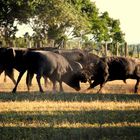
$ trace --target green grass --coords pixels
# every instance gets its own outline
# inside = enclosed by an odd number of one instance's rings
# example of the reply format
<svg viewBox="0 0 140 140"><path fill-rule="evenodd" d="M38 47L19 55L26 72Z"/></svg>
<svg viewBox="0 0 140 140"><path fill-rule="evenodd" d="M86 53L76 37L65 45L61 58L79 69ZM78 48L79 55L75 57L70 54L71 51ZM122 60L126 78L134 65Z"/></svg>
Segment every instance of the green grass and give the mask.
<svg viewBox="0 0 140 140"><path fill-rule="evenodd" d="M52 94L50 93L46 94L42 94L38 92L33 92L29 93L25 92L20 92L16 94L8 93L0 93L0 140L140 140L140 96L133 94L103 94L81 93L60 93Z"/></svg>

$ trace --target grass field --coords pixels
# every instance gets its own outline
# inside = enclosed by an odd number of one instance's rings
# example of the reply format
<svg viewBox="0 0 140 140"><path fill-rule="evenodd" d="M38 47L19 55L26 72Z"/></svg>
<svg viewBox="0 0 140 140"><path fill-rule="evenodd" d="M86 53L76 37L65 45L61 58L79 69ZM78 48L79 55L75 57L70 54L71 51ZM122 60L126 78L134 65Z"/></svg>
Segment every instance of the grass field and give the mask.
<svg viewBox="0 0 140 140"><path fill-rule="evenodd" d="M25 76L19 85L17 94L13 94L10 92L14 85L12 83L8 78L6 83L3 83L3 74L0 78L0 140L140 140L140 95L133 94L133 87L136 81L128 80L126 85L120 81L111 82L107 84L104 89L102 94L96 94L98 87L91 91L85 92L87 85L82 84L82 89L80 92L76 92L67 86L64 87L66 93L50 93L51 85L49 85L47 90L43 94L38 92L38 87L34 78L32 89L30 93L26 92L26 87L24 82Z"/></svg>

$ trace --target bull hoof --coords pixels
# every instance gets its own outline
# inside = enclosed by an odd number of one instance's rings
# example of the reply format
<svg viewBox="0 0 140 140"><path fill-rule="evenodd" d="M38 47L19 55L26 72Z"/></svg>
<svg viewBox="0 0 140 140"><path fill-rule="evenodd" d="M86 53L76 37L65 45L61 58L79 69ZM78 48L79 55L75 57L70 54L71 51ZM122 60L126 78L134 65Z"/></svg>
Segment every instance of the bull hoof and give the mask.
<svg viewBox="0 0 140 140"><path fill-rule="evenodd" d="M102 91L97 91L96 94L102 94Z"/></svg>
<svg viewBox="0 0 140 140"><path fill-rule="evenodd" d="M42 90L39 92L44 93L44 91Z"/></svg>
<svg viewBox="0 0 140 140"><path fill-rule="evenodd" d="M16 89L14 89L13 88L12 93L16 93Z"/></svg>
<svg viewBox="0 0 140 140"><path fill-rule="evenodd" d="M104 92L103 88L101 91L100 88L97 92L97 94L103 94Z"/></svg>
<svg viewBox="0 0 140 140"><path fill-rule="evenodd" d="M30 87L27 88L28 92L30 92Z"/></svg>

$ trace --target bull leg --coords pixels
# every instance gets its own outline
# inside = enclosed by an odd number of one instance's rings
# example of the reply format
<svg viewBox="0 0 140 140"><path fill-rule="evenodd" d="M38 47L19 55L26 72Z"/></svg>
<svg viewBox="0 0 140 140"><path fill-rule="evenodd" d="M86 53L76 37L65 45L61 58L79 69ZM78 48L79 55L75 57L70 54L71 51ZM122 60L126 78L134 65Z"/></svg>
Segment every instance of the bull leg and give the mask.
<svg viewBox="0 0 140 140"><path fill-rule="evenodd" d="M16 84L16 80L14 78L14 72L13 71L10 73L5 71L5 75L4 80L6 83L6 75L11 79L14 84L15 86Z"/></svg>
<svg viewBox="0 0 140 140"><path fill-rule="evenodd" d="M103 84L100 84L100 88L97 93L101 93L102 91L103 86L104 88L105 83L101 83Z"/></svg>
<svg viewBox="0 0 140 140"><path fill-rule="evenodd" d="M101 92L101 90L103 87L105 83L101 83L101 82L95 80L90 86L88 89L88 90L93 88L100 84L100 88L97 93Z"/></svg>
<svg viewBox="0 0 140 140"><path fill-rule="evenodd" d="M95 87L100 84L100 82L95 80L93 83L91 83L89 88L87 89L89 90Z"/></svg>
<svg viewBox="0 0 140 140"><path fill-rule="evenodd" d="M14 77L10 77L10 78L14 84L15 86L16 84L16 79L15 81Z"/></svg>
<svg viewBox="0 0 140 140"><path fill-rule="evenodd" d="M136 85L135 86L134 93L138 93L138 88L140 79L137 79Z"/></svg>
<svg viewBox="0 0 140 140"><path fill-rule="evenodd" d="M6 82L6 73L4 71L4 82Z"/></svg>
<svg viewBox="0 0 140 140"><path fill-rule="evenodd" d="M126 84L127 84L126 81L126 79L125 79L122 81Z"/></svg>
<svg viewBox="0 0 140 140"><path fill-rule="evenodd" d="M20 73L17 80L16 84L13 90L11 91L14 93L16 93L16 90L19 83L22 77L25 72L26 71L24 71L20 72Z"/></svg>
<svg viewBox="0 0 140 140"><path fill-rule="evenodd" d="M2 67L0 70L0 76L3 71L4 71Z"/></svg>
<svg viewBox="0 0 140 140"><path fill-rule="evenodd" d="M41 83L40 81L41 77L42 76L38 75L36 77L39 88L40 92L44 93L42 92L44 92L42 88Z"/></svg>
<svg viewBox="0 0 140 140"><path fill-rule="evenodd" d="M44 84L46 88L48 83L48 78L45 76L43 76L44 80Z"/></svg>
<svg viewBox="0 0 140 140"><path fill-rule="evenodd" d="M28 70L26 78L26 83L28 91L30 91L30 86L32 85L32 81L34 74L29 72Z"/></svg>
<svg viewBox="0 0 140 140"><path fill-rule="evenodd" d="M60 88L60 92L64 92L63 86L62 85L62 81L59 82Z"/></svg>
<svg viewBox="0 0 140 140"><path fill-rule="evenodd" d="M56 86L57 88L56 83L56 81L52 81L53 85L53 91L55 94L56 91Z"/></svg>

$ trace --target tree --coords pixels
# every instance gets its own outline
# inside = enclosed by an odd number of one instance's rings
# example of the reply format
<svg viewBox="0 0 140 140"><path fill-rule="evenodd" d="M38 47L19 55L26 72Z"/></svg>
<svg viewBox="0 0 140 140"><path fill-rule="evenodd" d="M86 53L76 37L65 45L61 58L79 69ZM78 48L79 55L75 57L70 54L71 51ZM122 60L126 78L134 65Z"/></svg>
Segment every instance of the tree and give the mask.
<svg viewBox="0 0 140 140"><path fill-rule="evenodd" d="M4 38L7 43L8 44L9 44L12 37L14 37L17 30L17 26L15 25L15 21L17 21L27 23L29 18L31 17L32 13L32 6L30 2L26 0L1 0L0 3L1 7L0 5L0 28L1 34Z"/></svg>
<svg viewBox="0 0 140 140"><path fill-rule="evenodd" d="M115 51L116 49L116 55L118 55L119 51L119 44L124 43L125 42L124 35L125 35L121 30L120 26L120 22L121 21L112 19L111 22L111 31L110 29L111 34L112 42L114 45L115 47L116 45Z"/></svg>
<svg viewBox="0 0 140 140"><path fill-rule="evenodd" d="M105 12L100 14L99 18L95 19L97 20L92 23L92 32L94 40L98 42L104 42L105 46L105 54L107 54L107 42L111 43L112 42L117 47L118 43L120 43L124 42L124 35L122 31L121 30L120 26L120 22L119 20L115 20L112 18L110 18L108 12Z"/></svg>
<svg viewBox="0 0 140 140"><path fill-rule="evenodd" d="M81 16L81 13L74 8L71 4L64 0L55 0L47 1L49 0L45 0L41 2L36 9L36 17L33 19L32 26L34 30L38 30L39 32L43 34L43 36L48 38L48 40L52 40L52 38L55 42L55 44L59 44L60 40L68 39L67 38L67 32L71 29L72 32L76 30L79 31L83 30L82 29L86 31L88 27L88 22L85 17Z"/></svg>
<svg viewBox="0 0 140 140"><path fill-rule="evenodd" d="M1 0L0 3L1 7L0 8L0 25L1 35L9 42L14 37L17 30L17 24L25 23L30 24L34 31L34 36L38 42L45 40L53 40L55 45L63 44L63 47L69 35L76 37L82 38L84 39L86 35L92 35L95 42L102 42L102 41L106 42L112 40L113 42L117 41L119 43L122 38L123 34L120 29L120 25L118 21L110 18L108 13L106 12L99 14L98 10L95 4L89 0L49 0L51 1L45 0L17 0L18 1L12 0Z"/></svg>

